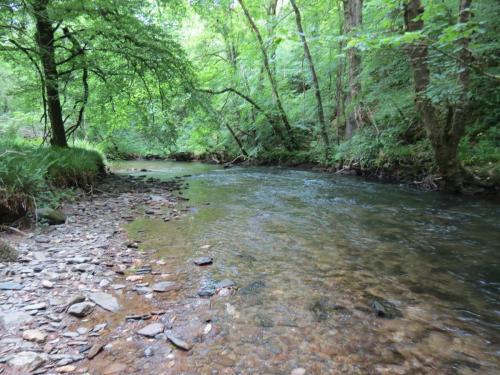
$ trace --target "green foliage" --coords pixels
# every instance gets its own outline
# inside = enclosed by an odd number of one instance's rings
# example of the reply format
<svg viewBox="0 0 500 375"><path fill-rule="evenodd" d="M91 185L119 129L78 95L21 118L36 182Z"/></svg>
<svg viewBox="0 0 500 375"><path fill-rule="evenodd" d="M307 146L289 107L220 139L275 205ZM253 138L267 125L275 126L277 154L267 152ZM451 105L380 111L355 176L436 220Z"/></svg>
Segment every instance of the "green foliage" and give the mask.
<svg viewBox="0 0 500 375"><path fill-rule="evenodd" d="M62 198L68 196L69 192L66 188L77 187L86 189L92 186L100 174L104 173L104 162L100 153L96 151L78 148L64 149L56 149L48 147L35 147L31 144L17 139L12 141L0 143L0 221L12 219L41 206L57 206Z"/></svg>

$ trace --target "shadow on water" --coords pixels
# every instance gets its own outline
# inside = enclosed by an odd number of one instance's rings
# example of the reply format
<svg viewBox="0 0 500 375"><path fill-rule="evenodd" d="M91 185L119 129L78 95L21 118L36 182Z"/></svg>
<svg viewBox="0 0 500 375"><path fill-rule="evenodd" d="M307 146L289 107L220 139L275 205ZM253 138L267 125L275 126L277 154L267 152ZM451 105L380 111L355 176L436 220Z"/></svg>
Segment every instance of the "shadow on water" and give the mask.
<svg viewBox="0 0 500 375"><path fill-rule="evenodd" d="M229 278L237 283L240 291L228 300L212 303L219 314L220 335L204 343L210 351L224 358L224 366L257 373L284 373L296 367L308 368L311 373L423 373L497 373L500 369L500 206L494 203L416 191L405 187L367 182L359 179L333 176L329 174L274 168L234 168L227 170L201 163L145 162L126 162L116 166L119 170L161 178L189 175L186 206L189 210L181 219L166 223L158 220L139 219L128 226L132 235L141 233L145 247L157 249L160 257L174 260L180 269L193 257L209 254L215 258L214 265L204 271L203 278L219 280ZM213 356L194 352L189 359L200 368L219 365ZM184 276L190 286L199 283L200 274L187 272Z"/></svg>

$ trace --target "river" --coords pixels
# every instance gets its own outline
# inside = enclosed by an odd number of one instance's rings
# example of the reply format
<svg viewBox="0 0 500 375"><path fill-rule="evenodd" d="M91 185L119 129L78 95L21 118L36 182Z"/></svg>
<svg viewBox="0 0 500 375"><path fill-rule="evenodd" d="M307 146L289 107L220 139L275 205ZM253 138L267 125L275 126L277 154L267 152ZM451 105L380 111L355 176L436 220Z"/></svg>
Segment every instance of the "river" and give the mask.
<svg viewBox="0 0 500 375"><path fill-rule="evenodd" d="M304 368L308 374L426 373L445 374L500 373L500 205L489 201L418 191L407 187L366 181L361 179L310 171L263 167L237 167L226 169L208 164L159 161L114 163L113 168L119 172L167 179L188 174L185 211L180 220L137 219L128 226L131 235L142 239L142 248L154 248L183 282L193 288L213 280L231 279L239 288L233 296L213 300L210 307L216 312L212 322L216 333L197 345L185 360L187 373L272 374L300 374ZM187 261L201 255L213 256L215 264L195 272L185 267Z"/></svg>

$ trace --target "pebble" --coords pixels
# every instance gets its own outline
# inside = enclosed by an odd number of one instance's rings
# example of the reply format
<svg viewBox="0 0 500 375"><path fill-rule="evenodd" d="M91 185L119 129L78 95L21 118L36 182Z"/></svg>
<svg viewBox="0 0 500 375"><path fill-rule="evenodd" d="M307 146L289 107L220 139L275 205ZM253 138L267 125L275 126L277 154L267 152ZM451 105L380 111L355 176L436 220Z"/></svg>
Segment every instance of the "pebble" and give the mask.
<svg viewBox="0 0 500 375"><path fill-rule="evenodd" d="M73 365L67 365L65 366L57 367L56 370L59 373L70 373L75 371L76 369L77 368Z"/></svg>
<svg viewBox="0 0 500 375"><path fill-rule="evenodd" d="M89 359L93 359L104 347L105 346L105 342L97 342L92 346L87 354L87 358Z"/></svg>
<svg viewBox="0 0 500 375"><path fill-rule="evenodd" d="M47 289L52 289L54 287L54 283L48 280L42 280L42 286Z"/></svg>
<svg viewBox="0 0 500 375"><path fill-rule="evenodd" d="M306 374L306 370L303 368L297 368L292 370L290 375L304 375Z"/></svg>
<svg viewBox="0 0 500 375"><path fill-rule="evenodd" d="M37 310L42 310L46 309L47 305L46 303L38 303L34 304L26 305L24 308L24 310L28 311Z"/></svg>

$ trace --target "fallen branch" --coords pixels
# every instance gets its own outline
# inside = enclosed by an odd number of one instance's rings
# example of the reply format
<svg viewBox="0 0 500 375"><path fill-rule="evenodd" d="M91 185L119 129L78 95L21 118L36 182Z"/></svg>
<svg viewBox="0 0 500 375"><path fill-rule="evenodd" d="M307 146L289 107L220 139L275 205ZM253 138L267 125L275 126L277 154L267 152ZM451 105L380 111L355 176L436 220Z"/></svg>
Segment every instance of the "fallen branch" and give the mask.
<svg viewBox="0 0 500 375"><path fill-rule="evenodd" d="M20 235L27 236L29 235L27 233L16 228L4 225L0 225L0 229L6 231L10 231Z"/></svg>

